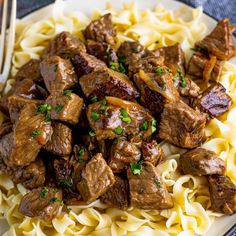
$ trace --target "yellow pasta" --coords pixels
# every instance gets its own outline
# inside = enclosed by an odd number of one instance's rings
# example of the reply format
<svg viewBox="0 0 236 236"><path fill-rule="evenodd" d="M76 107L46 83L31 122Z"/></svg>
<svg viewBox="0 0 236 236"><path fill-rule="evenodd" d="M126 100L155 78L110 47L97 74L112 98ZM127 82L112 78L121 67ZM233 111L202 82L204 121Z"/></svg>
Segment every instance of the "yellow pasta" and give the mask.
<svg viewBox="0 0 236 236"><path fill-rule="evenodd" d="M212 212L207 183L205 177L196 177L189 175L181 175L178 171L178 158L184 150L165 143L161 144L167 158L157 168L174 200L174 208L166 210L143 210L130 207L127 211L111 208L98 200L86 206L68 206L67 209L63 208L51 224L40 220L23 216L17 210L22 196L28 191L21 185L14 186L13 182L6 176L0 176L0 217L8 221L10 228L3 236L26 235L51 235L80 235L105 236L136 235L181 236L202 235L207 232L216 217L222 216L222 214ZM52 17L35 22L19 21L17 28L17 38L13 58L12 77L19 68L32 58L39 58L49 40L53 39L55 35L62 31L68 31L76 35L83 40L81 31L90 21L107 12L111 12L113 16L113 22L118 28L118 38L117 47L125 40L138 40L152 50L159 47L170 45L177 42L181 44L187 56L191 54L190 49L196 41L204 37L207 29L205 25L201 20L202 14L202 8L192 9L192 18L187 20L179 17L184 15L182 8L174 12L159 6L152 10L138 11L135 4L125 4L123 10L116 10L110 6L105 11L95 10L91 18L80 12L73 12L64 16L62 1L57 1L54 6ZM234 121L236 116L236 66L225 62L220 81L226 88L234 103L233 108L225 115L217 119L213 119L206 127L207 140L202 146L216 152L227 163L227 174L236 185L236 165L235 161L236 149L236 125ZM5 92L9 90L14 80L10 79L7 84Z"/></svg>

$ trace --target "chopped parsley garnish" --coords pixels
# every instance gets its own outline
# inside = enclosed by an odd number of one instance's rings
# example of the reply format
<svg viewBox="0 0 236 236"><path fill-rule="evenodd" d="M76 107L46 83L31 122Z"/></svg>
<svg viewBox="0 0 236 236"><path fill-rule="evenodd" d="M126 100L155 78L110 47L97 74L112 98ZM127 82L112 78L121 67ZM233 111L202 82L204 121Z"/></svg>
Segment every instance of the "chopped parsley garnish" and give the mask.
<svg viewBox="0 0 236 236"><path fill-rule="evenodd" d="M89 130L89 135L92 137L96 136L96 134L92 129L90 132Z"/></svg>
<svg viewBox="0 0 236 236"><path fill-rule="evenodd" d="M124 74L127 72L127 71L123 63L119 63L119 71Z"/></svg>
<svg viewBox="0 0 236 236"><path fill-rule="evenodd" d="M157 121L154 119L152 119L152 124L151 122L152 128L152 132L153 134L156 130L156 125Z"/></svg>
<svg viewBox="0 0 236 236"><path fill-rule="evenodd" d="M148 130L149 125L148 121L144 121L140 126L140 130L143 131Z"/></svg>
<svg viewBox="0 0 236 236"><path fill-rule="evenodd" d="M161 188L161 184L159 180L155 177L154 180L154 182L157 187L157 188Z"/></svg>
<svg viewBox="0 0 236 236"><path fill-rule="evenodd" d="M55 110L57 113L61 112L64 106L62 105L56 105Z"/></svg>
<svg viewBox="0 0 236 236"><path fill-rule="evenodd" d="M157 67L153 69L156 74L161 75L163 72L164 74L164 68L162 67Z"/></svg>
<svg viewBox="0 0 236 236"><path fill-rule="evenodd" d="M58 202L61 203L62 201L58 198L54 197L50 199L50 203L54 203Z"/></svg>
<svg viewBox="0 0 236 236"><path fill-rule="evenodd" d="M138 49L136 48L131 48L132 53L138 53Z"/></svg>
<svg viewBox="0 0 236 236"><path fill-rule="evenodd" d="M98 114L98 113L93 111L92 113L91 111L91 116L90 116L93 121L98 121L96 120L100 119L100 114Z"/></svg>
<svg viewBox="0 0 236 236"><path fill-rule="evenodd" d="M102 100L100 108L100 110L106 110L107 108L107 104L106 97L103 97Z"/></svg>
<svg viewBox="0 0 236 236"><path fill-rule="evenodd" d="M42 113L42 114L47 112L50 111L51 111L52 107L48 104L41 104L43 105L39 105L37 109L37 113Z"/></svg>
<svg viewBox="0 0 236 236"><path fill-rule="evenodd" d="M40 198L42 198L46 197L47 193L48 195L49 189L47 187L43 187L42 191L40 193Z"/></svg>
<svg viewBox="0 0 236 236"><path fill-rule="evenodd" d="M118 135L121 135L123 133L123 129L119 126L116 128L115 129L113 132Z"/></svg>
<svg viewBox="0 0 236 236"><path fill-rule="evenodd" d="M126 74L127 70L125 66L125 56L121 55L118 56L119 67L119 71L124 74Z"/></svg>
<svg viewBox="0 0 236 236"><path fill-rule="evenodd" d="M82 146L78 152L78 156L83 156L85 153L85 148L83 147Z"/></svg>
<svg viewBox="0 0 236 236"><path fill-rule="evenodd" d="M32 133L32 137L36 138L37 137L42 133L38 130L34 130Z"/></svg>
<svg viewBox="0 0 236 236"><path fill-rule="evenodd" d="M208 54L207 55L209 54L208 46L206 45L201 45L196 48L192 48L190 49L196 52L200 52L204 54Z"/></svg>
<svg viewBox="0 0 236 236"><path fill-rule="evenodd" d="M68 180L64 179L60 179L59 181L59 185L66 188L71 188L72 186L72 182L71 184Z"/></svg>
<svg viewBox="0 0 236 236"><path fill-rule="evenodd" d="M178 78L180 81L180 83L181 87L185 88L187 86L187 82L181 70L179 69L178 69L176 74L173 76L173 80L176 81Z"/></svg>
<svg viewBox="0 0 236 236"><path fill-rule="evenodd" d="M116 71L119 71L119 63L118 62L110 61L109 62L109 68Z"/></svg>
<svg viewBox="0 0 236 236"><path fill-rule="evenodd" d="M94 103L98 101L98 97L96 96L95 96L91 98L91 102Z"/></svg>
<svg viewBox="0 0 236 236"><path fill-rule="evenodd" d="M130 167L132 171L133 175L140 175L142 170L142 161L138 161L137 163L132 162L130 163Z"/></svg>
<svg viewBox="0 0 236 236"><path fill-rule="evenodd" d="M54 72L57 72L58 68L58 64L55 64L54 67Z"/></svg>
<svg viewBox="0 0 236 236"><path fill-rule="evenodd" d="M71 98L72 90L64 90L63 94L66 95L70 100Z"/></svg>
<svg viewBox="0 0 236 236"><path fill-rule="evenodd" d="M129 115L128 114L127 110L122 108L120 111L121 115L119 116L123 122L127 123L131 123L131 119Z"/></svg>

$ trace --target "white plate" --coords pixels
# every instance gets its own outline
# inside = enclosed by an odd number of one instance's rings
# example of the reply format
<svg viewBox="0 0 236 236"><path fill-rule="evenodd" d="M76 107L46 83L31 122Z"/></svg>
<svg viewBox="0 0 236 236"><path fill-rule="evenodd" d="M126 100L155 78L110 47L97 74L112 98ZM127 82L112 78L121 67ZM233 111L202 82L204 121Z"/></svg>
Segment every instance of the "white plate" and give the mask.
<svg viewBox="0 0 236 236"><path fill-rule="evenodd" d="M155 6L160 2L164 7L168 9L173 10L182 6L186 6L185 4L181 3L171 0L158 1L154 0L125 0L121 1L113 0L87 0L83 1L73 0L67 0L65 11L67 12L72 11L81 11L87 14L91 14L94 8L104 9L106 4L108 1L112 3L114 7L121 8L123 2L138 2L138 6L140 9L151 8ZM205 236L222 236L236 221L236 215L224 217L216 220L210 229ZM23 19L36 21L42 19L42 15L44 17L50 16L52 11L52 5L49 5L43 8L42 8L23 18ZM203 20L209 29L210 31L216 25L216 21L212 18L204 14L203 16ZM0 220L0 234L1 236L9 227L4 220ZM236 65L236 57L230 60ZM191 9L189 6L188 8L190 11Z"/></svg>

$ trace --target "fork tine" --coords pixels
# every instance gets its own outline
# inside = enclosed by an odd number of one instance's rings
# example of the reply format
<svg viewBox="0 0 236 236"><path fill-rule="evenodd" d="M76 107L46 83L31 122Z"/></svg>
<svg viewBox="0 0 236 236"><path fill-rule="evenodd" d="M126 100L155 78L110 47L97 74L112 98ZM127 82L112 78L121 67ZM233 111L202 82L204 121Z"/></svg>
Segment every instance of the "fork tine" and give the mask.
<svg viewBox="0 0 236 236"><path fill-rule="evenodd" d="M8 38L8 45L7 45L5 61L3 69L3 81L0 81L4 87L6 81L8 77L9 72L11 65L11 60L14 46L15 36L16 15L16 9L17 5L16 0L12 0L11 18L10 23Z"/></svg>
<svg viewBox="0 0 236 236"><path fill-rule="evenodd" d="M8 4L8 0L4 0L3 5L2 19L1 32L0 50L0 74L1 72L4 54L4 46L6 34L6 28L7 16Z"/></svg>

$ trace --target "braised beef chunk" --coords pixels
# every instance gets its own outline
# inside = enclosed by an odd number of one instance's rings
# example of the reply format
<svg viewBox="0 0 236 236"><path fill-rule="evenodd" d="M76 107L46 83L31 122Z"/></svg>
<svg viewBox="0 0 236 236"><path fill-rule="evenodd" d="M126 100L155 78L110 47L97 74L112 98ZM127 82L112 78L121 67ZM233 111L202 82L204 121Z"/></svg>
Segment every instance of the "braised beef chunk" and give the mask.
<svg viewBox="0 0 236 236"><path fill-rule="evenodd" d="M180 166L184 174L188 174L200 176L205 175L220 174L224 175L226 168L224 161L218 157L216 153L212 151L199 147L197 148L192 150L185 153L181 155L179 160L180 162Z"/></svg>
<svg viewBox="0 0 236 236"><path fill-rule="evenodd" d="M94 103L88 106L87 115L91 128L95 131L97 140L111 139L120 137L123 135L132 135L141 136L144 138L150 137L155 128L155 122L152 116L148 112L145 108L136 103L123 100L113 97L107 97L99 102Z"/></svg>
<svg viewBox="0 0 236 236"><path fill-rule="evenodd" d="M43 60L40 64L40 70L44 80L47 89L52 93L56 92L60 92L66 89L68 89L72 87L78 82L77 77L74 71L74 69L70 61L68 60L63 59L58 56L50 56Z"/></svg>
<svg viewBox="0 0 236 236"><path fill-rule="evenodd" d="M106 192L100 197L100 200L106 204L112 206L112 207L116 207L122 209L127 209L129 205L129 201L128 196L129 192L128 185L128 181L118 176L115 176L115 182L113 186Z"/></svg>
<svg viewBox="0 0 236 236"><path fill-rule="evenodd" d="M124 41L120 46L117 52L117 53L119 57L124 63L124 64L128 66L133 61L135 62L143 58L150 56L154 56L155 55L144 46L137 42L133 41Z"/></svg>
<svg viewBox="0 0 236 236"><path fill-rule="evenodd" d="M179 98L179 94L174 85L171 74L170 73L166 71L164 67L157 67L156 69L157 73L146 73L142 70L134 76L134 80L136 85L139 89L141 93L141 100L142 104L146 107L154 114L158 114L162 112L165 104L171 102L177 101L181 98Z"/></svg>
<svg viewBox="0 0 236 236"><path fill-rule="evenodd" d="M46 90L34 82L33 80L29 79L25 79L21 81L16 81L18 82L14 83L12 90L12 94L15 95L25 98L30 99L36 99L43 100L47 98L48 94Z"/></svg>
<svg viewBox="0 0 236 236"><path fill-rule="evenodd" d="M47 98L46 103L50 105L52 109L51 110L51 119L60 121L68 123L74 125L78 123L83 104L83 99L81 98L70 90L65 90L64 92L51 95Z"/></svg>
<svg viewBox="0 0 236 236"><path fill-rule="evenodd" d="M117 57L115 49L108 44L107 43L97 42L92 40L88 40L87 43L87 52L92 55L106 63L106 64L108 67L112 67L113 64L116 68L116 66L118 62L118 57Z"/></svg>
<svg viewBox="0 0 236 236"><path fill-rule="evenodd" d="M161 161L164 155L164 153L160 145L154 140L150 141L143 141L141 147L142 154L142 158L144 161L148 161L151 162L154 166L158 165Z"/></svg>
<svg viewBox="0 0 236 236"><path fill-rule="evenodd" d="M63 124L56 122L54 122L52 123L53 133L51 137L51 138L45 146L46 147L44 147L47 151L59 156L67 156L71 154L72 150L72 131L70 128Z"/></svg>
<svg viewBox="0 0 236 236"><path fill-rule="evenodd" d="M135 172L136 169L131 169L132 167L127 170L127 174L129 182L130 198L131 206L143 209L165 209L173 207L173 201L164 184L159 173L158 173L153 165L149 162L144 162L140 169L140 173Z"/></svg>
<svg viewBox="0 0 236 236"><path fill-rule="evenodd" d="M49 43L43 54L43 58L50 56L58 55L59 56L63 58L67 58L72 56L75 52L81 51L82 52L86 52L86 48L84 44L74 35L70 34L72 33L66 32L64 31L56 36L54 40Z"/></svg>
<svg viewBox="0 0 236 236"><path fill-rule="evenodd" d="M135 99L139 96L139 92L136 89L133 84L126 75L112 70L107 68L105 69L93 72L89 74L85 75L80 78L79 82L83 91L87 98L92 99L95 95L99 99L100 99L105 96L111 96L116 97L127 100L131 100Z"/></svg>
<svg viewBox="0 0 236 236"><path fill-rule="evenodd" d="M112 23L112 15L109 13L104 15L100 18L91 22L86 28L83 33L86 39L91 39L95 41L102 42L104 42L112 45L115 44L116 30Z"/></svg>
<svg viewBox="0 0 236 236"><path fill-rule="evenodd" d="M42 76L41 76L39 67L40 61L35 59L31 59L31 60L21 67L17 73L16 74L14 78L17 80L15 81L20 81L25 79L29 79L35 82L41 82L43 81Z"/></svg>
<svg viewBox="0 0 236 236"><path fill-rule="evenodd" d="M111 150L110 156L108 162L108 164L114 173L116 173L121 172L125 170L125 168L129 166L131 162L137 162L140 160L141 156L141 152L137 146L137 145L131 142L125 140L119 139L117 139L113 144Z"/></svg>
<svg viewBox="0 0 236 236"><path fill-rule="evenodd" d="M24 106L31 103L37 105L37 106L44 103L44 101L40 100L28 99L18 96L10 96L8 99L8 105L10 118L13 123L16 123L14 122L18 121L21 110L25 107Z"/></svg>
<svg viewBox="0 0 236 236"><path fill-rule="evenodd" d="M208 177L208 179L212 208L215 211L226 214L231 214L236 213L236 188L235 184L231 181L229 177L221 175L213 175Z"/></svg>
<svg viewBox="0 0 236 236"><path fill-rule="evenodd" d="M210 58L200 53L194 53L190 59L190 60L188 64L187 74L195 81L218 81L223 65L223 61L217 60L216 57L212 56Z"/></svg>
<svg viewBox="0 0 236 236"><path fill-rule="evenodd" d="M0 139L4 136L12 131L13 126L12 122L8 119L4 119L6 120L0 122Z"/></svg>
<svg viewBox="0 0 236 236"><path fill-rule="evenodd" d="M41 158L39 156L35 161L29 164L28 166L15 168L11 169L13 170L12 179L15 184L21 183L28 189L33 189L44 185L45 181L45 175L46 169L44 164Z"/></svg>
<svg viewBox="0 0 236 236"><path fill-rule="evenodd" d="M33 190L28 193L24 195L19 206L19 212L23 214L24 215L31 217L37 217L42 220L47 221L51 221L57 214L59 210L59 208L62 202L62 193L60 190L48 187L42 187Z"/></svg>
<svg viewBox="0 0 236 236"><path fill-rule="evenodd" d="M220 83L216 83L212 85L201 94L195 101L195 102L194 106L198 108L200 111L205 112L211 117L217 117L221 115L229 110L232 104L232 101L230 97L226 92L226 90L223 85L222 86Z"/></svg>
<svg viewBox="0 0 236 236"><path fill-rule="evenodd" d="M77 52L72 58L72 62L74 66L74 68L78 77L80 77L83 75L88 74L94 71L100 70L106 68L106 64L102 61L93 56L88 54L84 52Z"/></svg>
<svg viewBox="0 0 236 236"><path fill-rule="evenodd" d="M3 136L0 140L0 157L3 159L4 163L8 165L8 162L9 156L11 153L14 143L13 144L13 140L14 136L12 131L11 133L9 133Z"/></svg>
<svg viewBox="0 0 236 236"><path fill-rule="evenodd" d="M210 54L214 55L220 60L227 60L231 58L234 55L235 51L235 47L233 44L233 36L234 26L230 24L229 19L224 19L220 21L219 21L217 25L210 34L206 36L203 40L200 41L195 43L196 48L204 49L205 48Z"/></svg>
<svg viewBox="0 0 236 236"><path fill-rule="evenodd" d="M196 111L191 108L186 104L182 102L178 102L176 103L172 103L166 104L163 112L161 118L159 129L159 137L165 140L170 143L183 148L193 148L199 146L205 139L205 135L204 130L206 121L206 117L202 114L200 112Z"/></svg>
<svg viewBox="0 0 236 236"><path fill-rule="evenodd" d="M179 43L177 43L171 46L163 47L159 48L153 52L157 55L164 57L164 64L169 68L170 68L173 74L177 73L178 69L179 70L184 74L185 74L185 58L184 53Z"/></svg>
<svg viewBox="0 0 236 236"><path fill-rule="evenodd" d="M92 202L106 192L115 182L114 174L113 173L109 166L108 166L101 153L98 153L90 160L82 171L82 179L78 184L77 186L79 191L83 198L86 202Z"/></svg>
<svg viewBox="0 0 236 236"><path fill-rule="evenodd" d="M5 157L5 163L10 166L25 166L34 161L36 158L42 146L45 145L50 138L52 133L51 123L46 119L46 114L42 112L44 112L45 105L41 105L38 107L34 104L30 103L25 106L21 111L18 122L14 126L14 133L10 144L6 145L11 145L10 154Z"/></svg>

